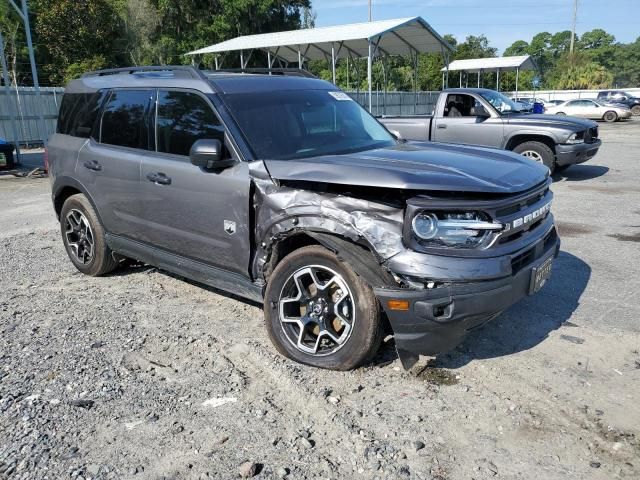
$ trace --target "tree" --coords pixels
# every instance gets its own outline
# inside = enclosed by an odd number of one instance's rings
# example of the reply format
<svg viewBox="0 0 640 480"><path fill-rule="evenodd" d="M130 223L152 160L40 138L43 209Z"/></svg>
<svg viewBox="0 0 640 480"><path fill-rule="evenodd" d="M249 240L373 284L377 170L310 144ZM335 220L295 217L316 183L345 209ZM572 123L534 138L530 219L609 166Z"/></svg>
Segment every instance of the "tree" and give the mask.
<svg viewBox="0 0 640 480"><path fill-rule="evenodd" d="M581 36L578 44L581 49L587 49L589 50L598 49L612 45L615 41L615 37L602 29L596 29L586 32Z"/></svg>
<svg viewBox="0 0 640 480"><path fill-rule="evenodd" d="M458 44L455 53L455 59L465 59L478 58L495 57L497 54L497 48L491 47L489 45L489 41L485 35L476 36L471 35L466 37L465 42Z"/></svg>
<svg viewBox="0 0 640 480"><path fill-rule="evenodd" d="M504 52L504 56L518 56L525 55L529 54L530 46L526 41L518 40L510 46L506 48Z"/></svg>
<svg viewBox="0 0 640 480"><path fill-rule="evenodd" d="M554 88L559 89L591 89L610 88L613 82L613 75L602 66L590 60L589 56L582 53L575 53L572 55L567 52L559 58L558 63L554 72Z"/></svg>
<svg viewBox="0 0 640 480"><path fill-rule="evenodd" d="M49 81L55 84L62 83L75 75L77 71L87 67L100 68L114 64L121 38L120 31L121 23L113 4L105 0L36 0L31 4L35 15L34 29L40 44L44 46L48 60L42 68L48 75Z"/></svg>

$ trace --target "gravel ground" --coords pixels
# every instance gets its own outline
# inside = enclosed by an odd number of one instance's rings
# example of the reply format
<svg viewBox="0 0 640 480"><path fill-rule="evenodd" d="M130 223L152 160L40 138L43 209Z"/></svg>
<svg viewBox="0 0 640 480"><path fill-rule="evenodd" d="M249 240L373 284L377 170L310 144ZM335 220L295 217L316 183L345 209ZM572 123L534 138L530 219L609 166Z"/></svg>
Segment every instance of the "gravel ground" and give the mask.
<svg viewBox="0 0 640 480"><path fill-rule="evenodd" d="M66 258L50 202L48 179L0 178L0 479L224 478L358 478L473 479L640 478L640 307L637 294L640 286L640 163L640 120L622 124L601 126L604 145L596 158L556 177L554 210L563 240L562 252L555 264L553 278L537 296L527 298L472 336L455 351L432 360L424 359L408 373L402 369L389 340L372 364L352 372L329 372L301 366L279 357L267 340L261 308L145 266L134 266L102 279L80 275Z"/></svg>

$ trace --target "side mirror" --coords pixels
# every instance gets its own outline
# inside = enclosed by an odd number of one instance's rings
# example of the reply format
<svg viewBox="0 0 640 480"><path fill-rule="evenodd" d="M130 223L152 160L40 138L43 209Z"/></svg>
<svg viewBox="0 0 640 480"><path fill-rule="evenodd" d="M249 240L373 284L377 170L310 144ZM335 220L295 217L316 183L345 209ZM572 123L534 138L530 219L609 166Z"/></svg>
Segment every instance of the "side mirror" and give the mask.
<svg viewBox="0 0 640 480"><path fill-rule="evenodd" d="M223 146L219 139L199 139L191 147L189 156L192 164L198 167L208 170L218 170L232 166L236 162L231 158L223 158Z"/></svg>

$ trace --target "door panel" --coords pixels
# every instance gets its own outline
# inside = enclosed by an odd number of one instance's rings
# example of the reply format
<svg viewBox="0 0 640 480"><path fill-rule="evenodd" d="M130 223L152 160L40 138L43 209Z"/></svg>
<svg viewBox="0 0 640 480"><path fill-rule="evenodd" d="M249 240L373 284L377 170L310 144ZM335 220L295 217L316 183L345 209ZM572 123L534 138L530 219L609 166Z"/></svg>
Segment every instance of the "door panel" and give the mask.
<svg viewBox="0 0 640 480"><path fill-rule="evenodd" d="M249 262L249 175L247 162L239 162L234 166L219 172L211 172L198 168L187 161L158 157L143 159L141 171L141 189L144 211L142 228L146 242L168 251L230 270L246 274ZM151 181L148 176L158 174L171 181L169 185ZM234 228L234 232L226 233L225 221Z"/></svg>
<svg viewBox="0 0 640 480"><path fill-rule="evenodd" d="M157 152L141 161L141 201L144 241L157 247L173 253L229 270L248 275L250 253L249 206L250 186L248 164L235 157L237 161L235 165L223 170L209 171L192 165L188 156L191 147L197 139L218 139L225 145L231 145L225 137L225 130L208 99L194 92L179 90L159 90L157 97L155 135ZM233 156L232 151L225 147L225 156Z"/></svg>
<svg viewBox="0 0 640 480"><path fill-rule="evenodd" d="M137 239L139 235L140 216L142 212L139 200L140 178L140 168L143 157L149 154L150 145L148 119L150 107L155 94L154 90L130 89L113 89L109 93L99 120L94 127L90 138L79 153L76 168L76 175L87 188L94 199L105 228L108 232Z"/></svg>
<svg viewBox="0 0 640 480"><path fill-rule="evenodd" d="M446 100L446 105L444 116L434 117L433 124L433 140L437 142L454 143L502 148L504 140L504 127L502 119L494 116L490 117L478 116L477 111L489 112L491 108L480 100L469 94L449 94Z"/></svg>
<svg viewBox="0 0 640 480"><path fill-rule="evenodd" d="M99 144L93 140L89 140L79 153L76 169L76 174L80 182L84 184L93 197L98 208L101 219L106 230L111 233L136 238L139 230L141 213L139 200L140 180L140 169L143 153L133 150L115 148Z"/></svg>

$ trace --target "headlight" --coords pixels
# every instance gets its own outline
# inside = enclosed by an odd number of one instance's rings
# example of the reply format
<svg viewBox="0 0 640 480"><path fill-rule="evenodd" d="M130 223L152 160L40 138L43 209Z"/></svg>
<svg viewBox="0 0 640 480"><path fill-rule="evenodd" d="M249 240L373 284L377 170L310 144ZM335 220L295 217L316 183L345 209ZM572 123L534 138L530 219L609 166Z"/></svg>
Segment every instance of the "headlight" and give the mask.
<svg viewBox="0 0 640 480"><path fill-rule="evenodd" d="M566 143L569 144L575 144L584 143L584 132L578 132L573 134L567 139Z"/></svg>
<svg viewBox="0 0 640 480"><path fill-rule="evenodd" d="M502 224L489 221L488 216L480 212L421 212L412 219L412 231L423 245L435 247L470 248L478 246L491 231L498 231L504 229Z"/></svg>

